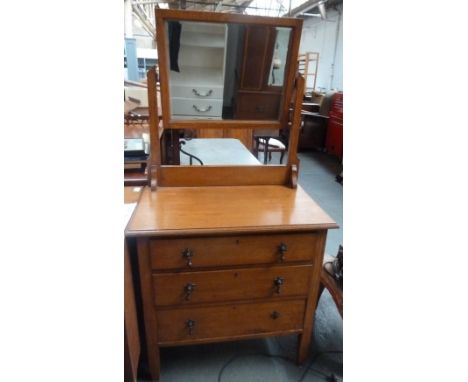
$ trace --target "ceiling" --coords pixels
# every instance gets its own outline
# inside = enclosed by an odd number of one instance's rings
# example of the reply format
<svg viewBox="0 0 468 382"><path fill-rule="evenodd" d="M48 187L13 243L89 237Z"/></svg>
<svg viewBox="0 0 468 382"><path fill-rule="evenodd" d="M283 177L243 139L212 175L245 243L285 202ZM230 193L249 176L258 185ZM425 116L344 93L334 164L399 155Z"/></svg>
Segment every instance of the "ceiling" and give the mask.
<svg viewBox="0 0 468 382"><path fill-rule="evenodd" d="M324 0L218 0L124 0L131 1L134 16L139 20L145 30L153 37L155 29L154 10L155 6L160 8L181 9L203 11L247 14L254 15L278 17L290 15L292 17L314 17L302 14L313 14L318 15L319 5ZM343 0L325 0L324 4L325 8L330 8L342 3Z"/></svg>

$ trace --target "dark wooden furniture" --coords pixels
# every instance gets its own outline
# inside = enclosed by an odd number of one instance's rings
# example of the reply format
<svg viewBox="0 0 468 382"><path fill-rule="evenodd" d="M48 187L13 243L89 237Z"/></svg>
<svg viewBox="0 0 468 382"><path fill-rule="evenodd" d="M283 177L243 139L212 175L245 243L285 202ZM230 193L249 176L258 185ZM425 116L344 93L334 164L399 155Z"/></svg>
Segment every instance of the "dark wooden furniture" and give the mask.
<svg viewBox="0 0 468 382"><path fill-rule="evenodd" d="M340 314L343 318L343 289L332 276L329 272L328 272L322 267L320 279L319 299L324 289L327 289L331 295ZM328 262L333 261L334 257L325 254L323 262L324 264Z"/></svg>
<svg viewBox="0 0 468 382"><path fill-rule="evenodd" d="M256 136L255 139L255 152L257 157L259 152L263 152L264 164L267 164L268 160L271 161L273 152L278 152L281 154L279 163L282 164L283 157L286 151L286 145L277 139L267 136Z"/></svg>
<svg viewBox="0 0 468 382"><path fill-rule="evenodd" d="M224 121L173 120L169 117L168 68L165 22L169 20L187 20L203 22L228 22L258 25L280 25L292 28L289 58L295 64L302 21L297 19L254 17L235 14L156 10L164 125L165 129L241 129L281 128L290 123L288 162L284 165L167 166L161 164L161 150L158 132L156 97L156 76L153 70L148 71L148 92L150 119L151 153L149 167L150 187L145 188L134 214L126 229L126 235L136 240L140 285L143 308L145 340L151 376L156 381L160 374L160 347L246 339L295 333L299 335L297 362L303 364L309 350L320 281L320 275L327 230L338 226L297 184L298 168L297 147L304 82L302 76L295 77L295 65L286 65L284 93L288 95L277 120L254 121L250 120ZM291 100L294 106L292 113L288 113Z"/></svg>
<svg viewBox="0 0 468 382"><path fill-rule="evenodd" d="M124 242L124 380L127 382L137 382L137 377L138 367L141 351L135 294L130 256L126 239ZM124 204L130 204L135 203L139 200L141 190L133 187L124 187Z"/></svg>

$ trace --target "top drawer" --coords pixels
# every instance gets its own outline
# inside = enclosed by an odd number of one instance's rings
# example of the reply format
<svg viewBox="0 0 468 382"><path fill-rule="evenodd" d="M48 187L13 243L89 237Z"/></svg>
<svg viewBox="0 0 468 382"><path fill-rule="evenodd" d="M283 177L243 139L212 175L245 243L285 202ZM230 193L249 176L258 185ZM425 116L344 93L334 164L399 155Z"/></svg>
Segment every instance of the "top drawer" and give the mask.
<svg viewBox="0 0 468 382"><path fill-rule="evenodd" d="M320 249L320 232L302 234L290 234L243 236L195 238L159 239L150 240L150 253L152 269L158 270L169 269L183 269L187 270L205 267L216 267L236 265L283 263L303 261L312 261Z"/></svg>
<svg viewBox="0 0 468 382"><path fill-rule="evenodd" d="M211 86L197 86L199 85L190 86L172 85L170 88L170 93L171 97L189 98L204 99L223 99L223 87Z"/></svg>

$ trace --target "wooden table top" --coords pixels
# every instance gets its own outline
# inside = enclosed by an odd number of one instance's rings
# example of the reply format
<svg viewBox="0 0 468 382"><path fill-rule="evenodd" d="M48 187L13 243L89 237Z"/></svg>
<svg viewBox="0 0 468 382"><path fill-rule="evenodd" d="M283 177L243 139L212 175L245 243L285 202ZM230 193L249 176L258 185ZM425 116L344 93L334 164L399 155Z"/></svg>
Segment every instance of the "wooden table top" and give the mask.
<svg viewBox="0 0 468 382"><path fill-rule="evenodd" d="M140 201L126 230L126 236L167 236L185 234L200 234L257 232L298 231L337 228L337 224L316 204L299 185L296 190L283 186L231 186L229 187L159 187L154 193L147 187L143 190Z"/></svg>

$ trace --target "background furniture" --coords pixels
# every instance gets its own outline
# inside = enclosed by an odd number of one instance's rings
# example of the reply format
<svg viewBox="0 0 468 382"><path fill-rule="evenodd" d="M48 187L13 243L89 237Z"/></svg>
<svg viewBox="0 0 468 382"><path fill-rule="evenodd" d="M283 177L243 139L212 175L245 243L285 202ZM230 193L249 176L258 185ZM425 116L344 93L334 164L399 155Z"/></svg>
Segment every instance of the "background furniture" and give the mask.
<svg viewBox="0 0 468 382"><path fill-rule="evenodd" d="M220 119L222 115L226 35L226 26L222 24L208 23L195 23L187 21L180 21L181 28L180 37L180 47L178 57L178 66L180 71L175 71L173 67L170 72L171 115L175 118L191 118ZM169 50L174 49L175 41L169 41Z"/></svg>
<svg viewBox="0 0 468 382"><path fill-rule="evenodd" d="M331 108L330 108L328 125L326 141L326 149L328 153L336 156L342 159L343 155L343 93L339 92L341 93L337 93L333 96Z"/></svg>
<svg viewBox="0 0 468 382"><path fill-rule="evenodd" d="M336 280L322 267L320 281L319 300L324 289L327 289L332 297L342 318L343 316L343 290L342 286L338 284ZM326 254L324 257L323 264L334 261L334 257Z"/></svg>
<svg viewBox="0 0 468 382"><path fill-rule="evenodd" d="M285 152L286 152L286 148L285 144L278 139L269 137L270 136L263 137L257 136L259 137L255 137L256 144L255 151L257 157L259 152L263 152L264 156L264 164L267 164L267 157L270 162L272 159L272 152L277 152L281 153L279 162L281 165Z"/></svg>
<svg viewBox="0 0 468 382"><path fill-rule="evenodd" d="M307 52L298 56L298 71L302 74L305 79L305 93L309 93L315 91L317 75L318 72L319 54L318 52Z"/></svg>
<svg viewBox="0 0 468 382"><path fill-rule="evenodd" d="M214 138L205 139L195 138L197 139L186 140L184 145L183 150L200 159L204 165L259 165L260 163L256 158L239 140L231 138L218 139ZM190 164L187 156L183 153L180 155L181 159L181 164ZM196 165L200 164L196 160L192 163Z"/></svg>
<svg viewBox="0 0 468 382"><path fill-rule="evenodd" d="M299 150L308 150L313 149L323 151L325 150L325 146L328 122L329 116L328 116L334 92L330 92L324 96L320 104L319 112L314 112L302 111L302 117L303 121L299 137Z"/></svg>
<svg viewBox="0 0 468 382"><path fill-rule="evenodd" d="M136 299L130 257L127 241L124 241L124 378L125 382L136 382L141 351L138 320L137 315ZM141 189L133 187L124 187L124 203L129 206L136 205L140 197ZM125 222L126 225L133 209L127 211Z"/></svg>

